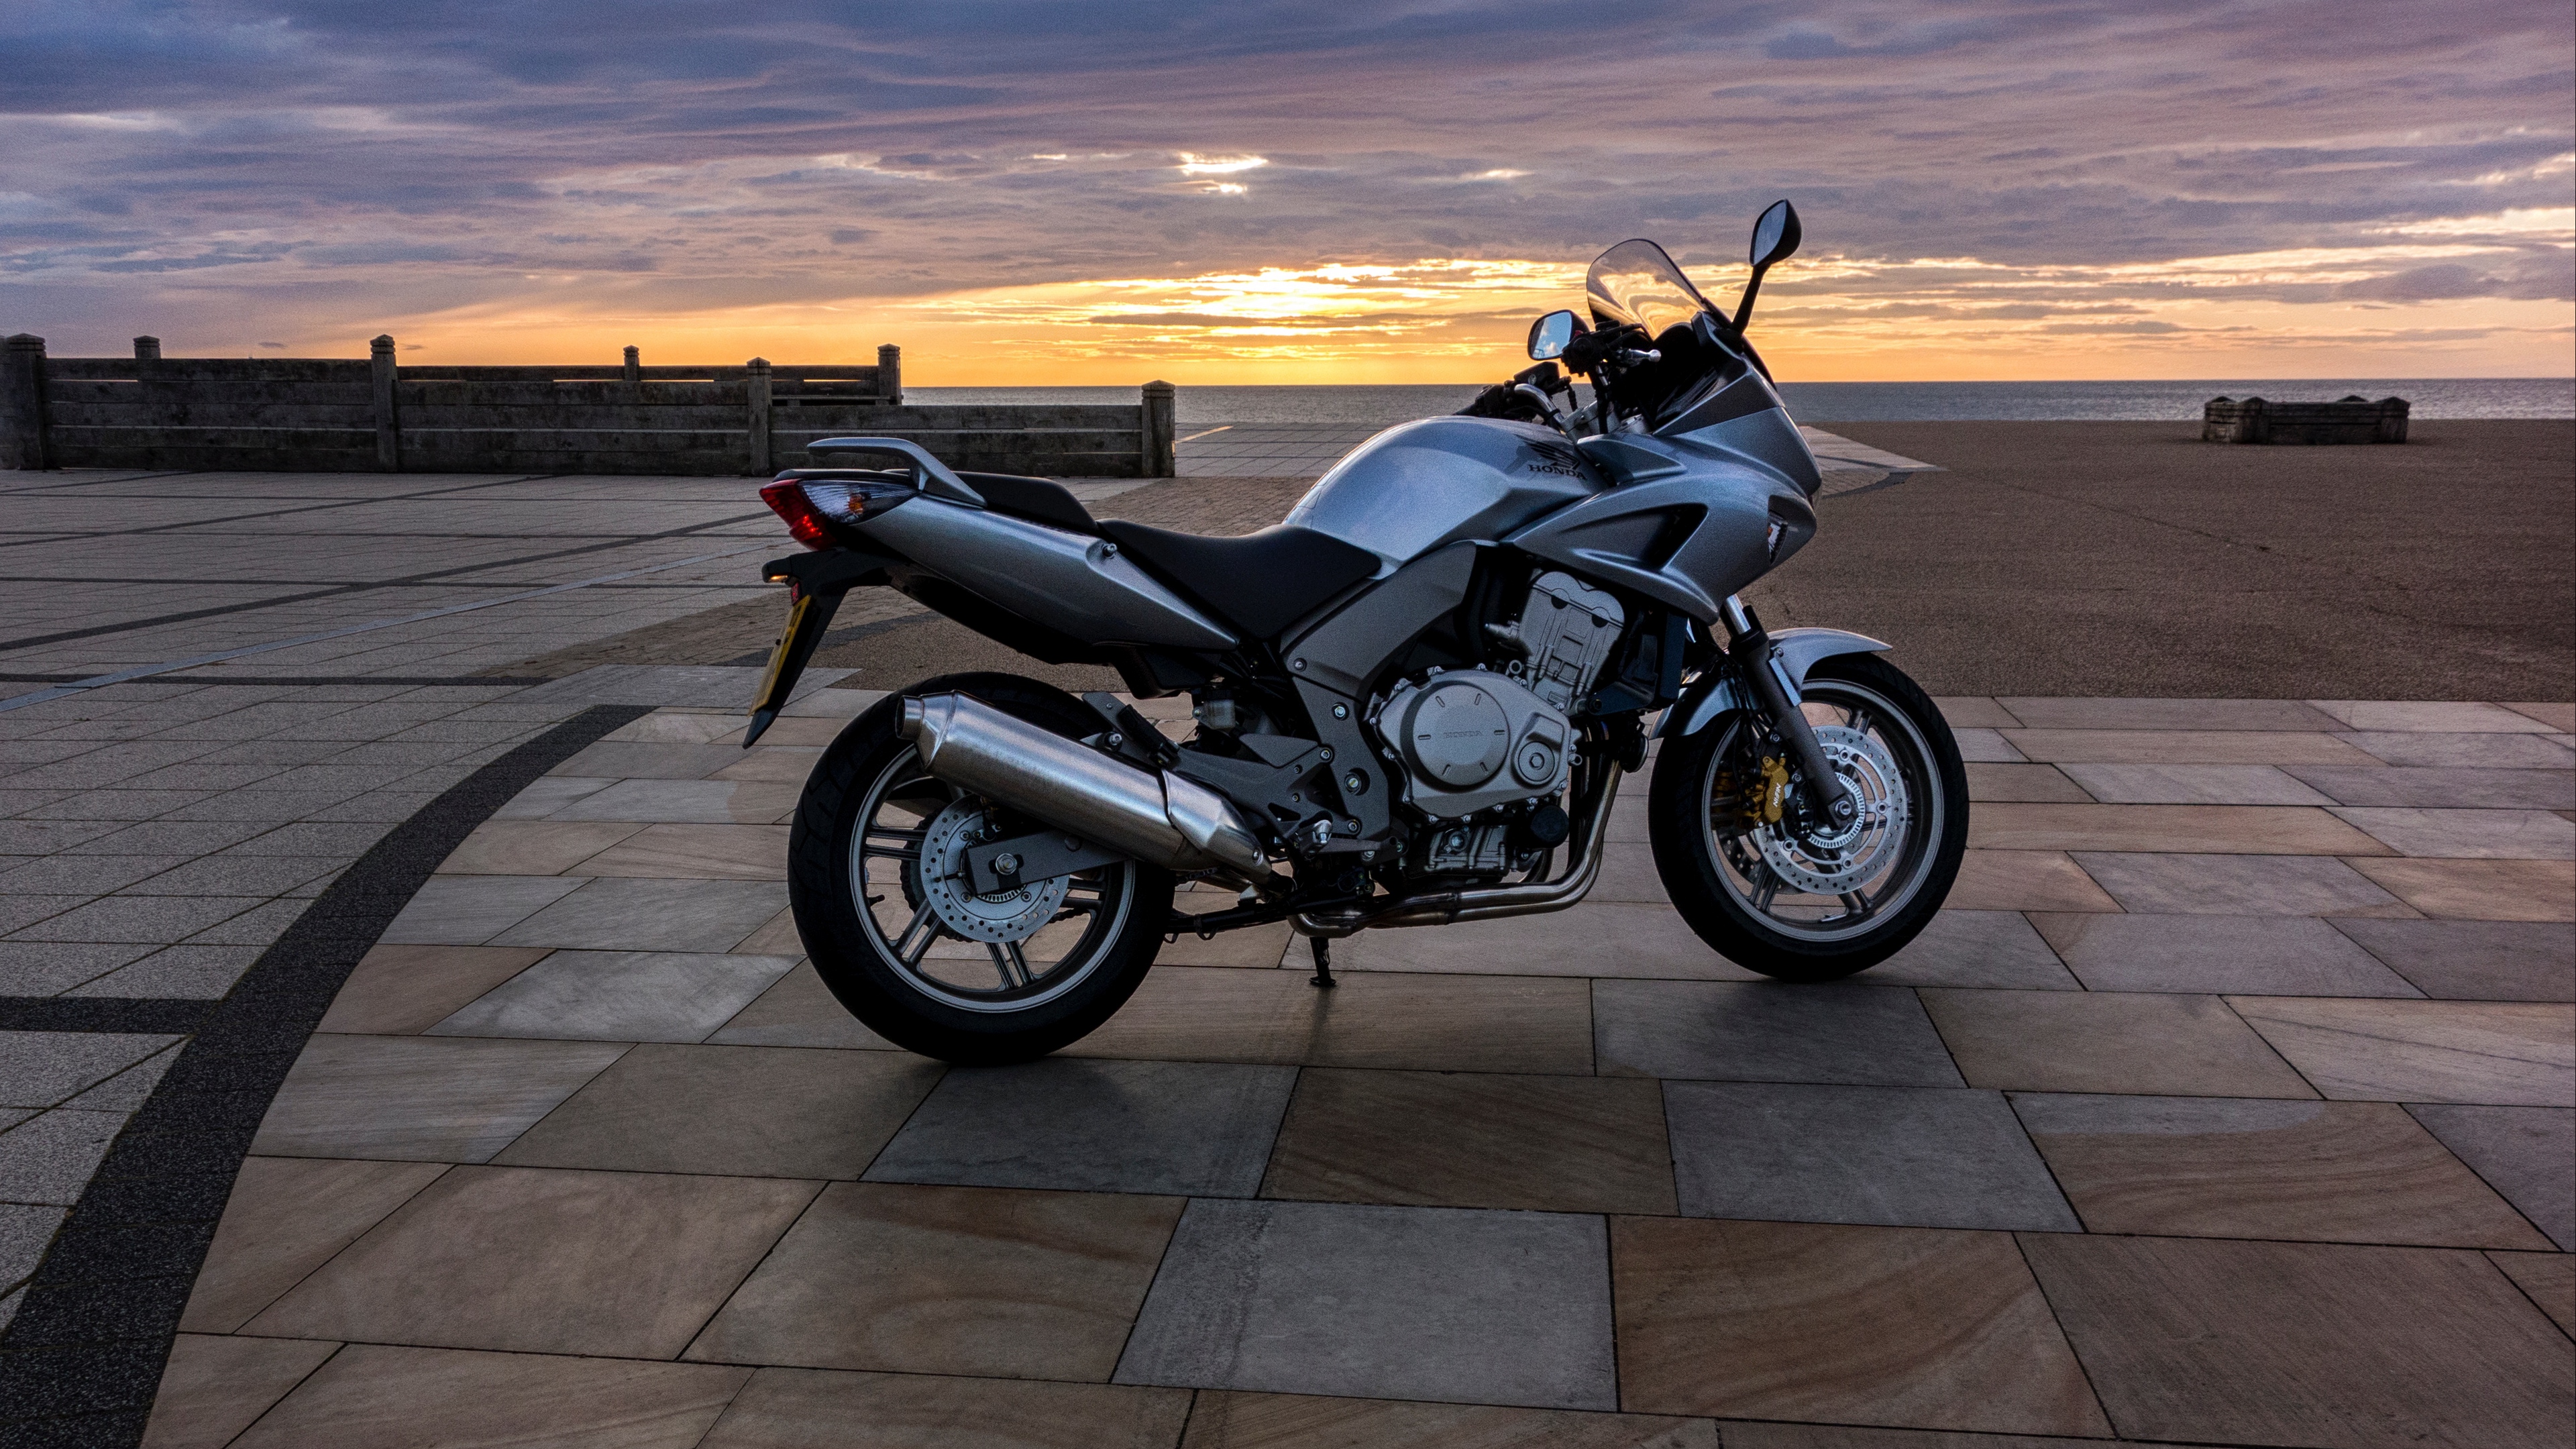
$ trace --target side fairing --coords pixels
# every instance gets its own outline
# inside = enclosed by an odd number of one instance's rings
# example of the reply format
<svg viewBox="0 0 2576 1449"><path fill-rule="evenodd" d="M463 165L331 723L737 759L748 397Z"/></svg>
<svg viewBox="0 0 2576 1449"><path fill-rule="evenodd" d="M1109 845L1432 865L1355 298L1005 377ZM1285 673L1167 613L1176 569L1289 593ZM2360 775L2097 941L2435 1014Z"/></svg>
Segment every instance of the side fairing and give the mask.
<svg viewBox="0 0 2576 1449"><path fill-rule="evenodd" d="M1317 530L1366 548L1397 566L1452 542L1500 538L1545 513L1601 491L1606 482L1561 435L1545 427L1499 420L1451 416L1420 420L1383 431L1343 458L1291 509L1284 522Z"/></svg>
<svg viewBox="0 0 2576 1449"><path fill-rule="evenodd" d="M1046 527L1012 516L922 496L862 523L860 534L883 543L936 576L1009 611L1064 632L1086 644L1134 644L1221 651L1237 643L1234 632L1187 603L1118 553L1106 540Z"/></svg>
<svg viewBox="0 0 2576 1449"><path fill-rule="evenodd" d="M1814 533L1813 462L1785 414L1768 407L1678 436L1623 434L1584 440L1584 452L1620 485L1536 521L1504 540L1532 555L1566 565L1584 576L1646 596L1704 623L1716 620L1721 603L1787 558Z"/></svg>

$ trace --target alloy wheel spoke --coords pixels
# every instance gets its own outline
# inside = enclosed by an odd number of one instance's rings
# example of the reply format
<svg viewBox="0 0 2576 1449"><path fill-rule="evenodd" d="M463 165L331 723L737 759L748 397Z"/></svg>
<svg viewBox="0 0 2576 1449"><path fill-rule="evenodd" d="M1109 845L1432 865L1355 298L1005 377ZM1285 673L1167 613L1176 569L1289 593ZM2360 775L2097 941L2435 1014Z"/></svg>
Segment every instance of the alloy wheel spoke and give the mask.
<svg viewBox="0 0 2576 1449"><path fill-rule="evenodd" d="M917 910L911 921L893 944L896 955L907 970L916 969L930 946L941 932L942 926L931 906L926 901ZM914 944L915 934L919 932L919 942Z"/></svg>
<svg viewBox="0 0 2576 1449"><path fill-rule="evenodd" d="M1026 988L1034 978L1019 942L997 943L987 943L987 949L995 964L1005 989Z"/></svg>

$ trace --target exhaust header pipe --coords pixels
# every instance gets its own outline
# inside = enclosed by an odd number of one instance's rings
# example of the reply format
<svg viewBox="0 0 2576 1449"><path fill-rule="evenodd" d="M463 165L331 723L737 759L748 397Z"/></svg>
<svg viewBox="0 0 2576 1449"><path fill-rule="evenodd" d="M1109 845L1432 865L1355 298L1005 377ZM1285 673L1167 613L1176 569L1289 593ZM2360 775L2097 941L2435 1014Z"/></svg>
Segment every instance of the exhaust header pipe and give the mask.
<svg viewBox="0 0 2576 1449"><path fill-rule="evenodd" d="M1167 869L1190 871L1217 869L1258 882L1270 878L1270 860L1259 839L1229 801L1203 786L1175 774L1141 769L1016 718L959 692L904 699L899 735L912 742L932 776L1020 810L1050 826Z"/></svg>

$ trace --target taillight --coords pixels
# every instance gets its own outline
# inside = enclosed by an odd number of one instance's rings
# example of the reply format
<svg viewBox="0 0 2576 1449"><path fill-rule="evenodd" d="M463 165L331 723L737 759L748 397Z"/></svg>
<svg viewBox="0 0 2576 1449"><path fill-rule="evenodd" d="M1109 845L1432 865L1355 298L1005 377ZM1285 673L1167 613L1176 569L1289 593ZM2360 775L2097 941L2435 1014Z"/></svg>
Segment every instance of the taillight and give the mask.
<svg viewBox="0 0 2576 1449"><path fill-rule="evenodd" d="M792 537L809 549L827 549L838 545L831 524L852 525L884 512L913 496L916 491L908 482L868 480L804 480L781 478L760 489L762 500L785 522Z"/></svg>

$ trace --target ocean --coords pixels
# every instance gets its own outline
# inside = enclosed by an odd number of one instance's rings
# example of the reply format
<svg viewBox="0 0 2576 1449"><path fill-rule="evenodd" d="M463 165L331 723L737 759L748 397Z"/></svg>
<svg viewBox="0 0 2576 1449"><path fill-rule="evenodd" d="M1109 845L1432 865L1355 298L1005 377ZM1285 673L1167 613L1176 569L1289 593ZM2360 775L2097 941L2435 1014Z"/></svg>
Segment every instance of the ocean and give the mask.
<svg viewBox="0 0 2576 1449"><path fill-rule="evenodd" d="M1802 422L1972 420L2195 420L2207 400L2219 396L2318 401L2350 396L2407 398L2418 419L2576 418L2576 380L2561 378L2388 380L2317 379L2118 382L1891 382L1785 383L1780 388L1792 414ZM1376 428L1456 409L1473 397L1481 384L1182 387L1177 392L1179 431L1228 423ZM917 404L1134 403L1137 390L1119 387L1007 388L906 388L907 400Z"/></svg>

